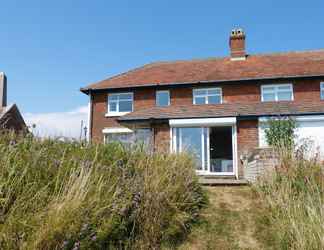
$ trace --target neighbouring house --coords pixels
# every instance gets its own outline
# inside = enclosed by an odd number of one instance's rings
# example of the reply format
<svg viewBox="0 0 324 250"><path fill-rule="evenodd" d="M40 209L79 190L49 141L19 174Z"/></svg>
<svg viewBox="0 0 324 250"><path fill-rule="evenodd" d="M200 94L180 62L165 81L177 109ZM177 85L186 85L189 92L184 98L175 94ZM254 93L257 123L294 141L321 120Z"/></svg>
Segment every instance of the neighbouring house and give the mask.
<svg viewBox="0 0 324 250"><path fill-rule="evenodd" d="M7 103L7 79L6 75L2 72L0 72L0 131L7 130L12 130L18 133L27 131L27 127L21 114L16 104L13 104L8 106Z"/></svg>
<svg viewBox="0 0 324 250"><path fill-rule="evenodd" d="M155 150L178 152L186 150L194 154L197 164L197 173L202 175L228 177L240 179L244 177L244 168L242 163L247 154L259 148L267 146L264 134L265 121L268 117L280 115L285 116L294 116L299 123L298 134L300 138L307 137L313 139L315 144L324 148L324 50L250 55L246 53L246 35L242 29L236 29L231 32L229 39L230 54L228 57L151 63L80 89L90 97L89 112L89 137L94 142L108 142L113 141L132 142L137 140L151 142Z"/></svg>

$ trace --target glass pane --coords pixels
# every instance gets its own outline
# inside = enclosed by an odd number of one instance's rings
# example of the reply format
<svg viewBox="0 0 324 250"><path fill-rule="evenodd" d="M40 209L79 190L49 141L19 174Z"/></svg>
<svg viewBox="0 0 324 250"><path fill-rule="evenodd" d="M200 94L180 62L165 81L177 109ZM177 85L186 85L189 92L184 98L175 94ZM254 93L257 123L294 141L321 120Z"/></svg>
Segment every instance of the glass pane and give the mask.
<svg viewBox="0 0 324 250"><path fill-rule="evenodd" d="M115 102L110 102L109 105L109 111L112 112L117 112L117 103Z"/></svg>
<svg viewBox="0 0 324 250"><path fill-rule="evenodd" d="M266 86L262 87L263 92L275 92L275 87L271 87Z"/></svg>
<svg viewBox="0 0 324 250"><path fill-rule="evenodd" d="M109 101L111 101L115 100L115 102L118 98L118 95L114 94L112 94L108 96Z"/></svg>
<svg viewBox="0 0 324 250"><path fill-rule="evenodd" d="M286 90L290 91L291 90L291 86L285 85L287 86L278 86L278 90L280 91L281 90L288 91Z"/></svg>
<svg viewBox="0 0 324 250"><path fill-rule="evenodd" d="M198 95L202 96L200 95L206 95L207 94L207 90L201 89L195 89L193 93L194 93L194 96Z"/></svg>
<svg viewBox="0 0 324 250"><path fill-rule="evenodd" d="M125 144L131 144L133 141L133 133L111 133L106 135L106 142L108 143L117 142Z"/></svg>
<svg viewBox="0 0 324 250"><path fill-rule="evenodd" d="M204 142L203 140L204 146L203 144L204 150L204 163L203 170L207 171L208 169L209 160L208 157L209 157L208 154L208 150L207 152L208 146L208 140L207 142L208 134L208 128L203 128L203 138Z"/></svg>
<svg viewBox="0 0 324 250"><path fill-rule="evenodd" d="M202 170L202 139L201 141L202 135L202 128L180 128L181 130L181 139L180 137L181 143L181 149L182 151L186 151L192 154L196 161L196 164L197 170Z"/></svg>
<svg viewBox="0 0 324 250"><path fill-rule="evenodd" d="M208 96L208 104L217 104L221 103L221 98L218 94L218 96Z"/></svg>
<svg viewBox="0 0 324 250"><path fill-rule="evenodd" d="M157 106L168 106L169 104L169 92L157 92L157 97L156 95L157 101L156 99L157 103Z"/></svg>
<svg viewBox="0 0 324 250"><path fill-rule="evenodd" d="M208 95L220 95L220 91L221 93L220 89L209 89L208 91Z"/></svg>
<svg viewBox="0 0 324 250"><path fill-rule="evenodd" d="M121 93L123 94L119 94L119 100L132 100L132 94L130 93Z"/></svg>
<svg viewBox="0 0 324 250"><path fill-rule="evenodd" d="M195 97L194 101L195 99L195 104L205 104L206 102L206 98L204 97Z"/></svg>
<svg viewBox="0 0 324 250"><path fill-rule="evenodd" d="M135 132L135 142L138 143L143 143L145 145L149 146L151 143L151 138L152 134L151 133L151 129L147 128L142 128L144 129L136 129Z"/></svg>
<svg viewBox="0 0 324 250"><path fill-rule="evenodd" d="M119 110L117 111L122 112L131 112L132 110L132 101L120 101L119 104Z"/></svg>
<svg viewBox="0 0 324 250"><path fill-rule="evenodd" d="M290 92L278 92L278 99L279 101L288 100L286 101L292 100L292 93Z"/></svg>
<svg viewBox="0 0 324 250"><path fill-rule="evenodd" d="M275 94L273 93L263 93L263 101L275 101Z"/></svg>

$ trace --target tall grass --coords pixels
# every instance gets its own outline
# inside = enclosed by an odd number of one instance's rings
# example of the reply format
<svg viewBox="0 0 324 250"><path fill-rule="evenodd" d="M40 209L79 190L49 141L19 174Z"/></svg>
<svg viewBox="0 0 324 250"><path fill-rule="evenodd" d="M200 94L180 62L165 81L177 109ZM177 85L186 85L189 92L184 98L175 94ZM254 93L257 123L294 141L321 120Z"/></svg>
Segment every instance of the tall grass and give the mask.
<svg viewBox="0 0 324 250"><path fill-rule="evenodd" d="M272 232L274 241L273 244L274 249L324 249L324 163L315 157L313 159L309 158L310 153L302 150L295 154L290 151L284 150L278 150L280 159L280 163L275 170L262 178L260 180L256 187L269 206L269 213L267 216L270 223L269 233Z"/></svg>
<svg viewBox="0 0 324 250"><path fill-rule="evenodd" d="M159 249L162 245L174 246L184 237L190 226L198 217L201 208L206 202L206 197L197 180L191 159L184 155L148 154L140 147L126 149L117 144L105 145L82 145L78 143L66 143L50 140L41 141L31 137L19 138L11 134L0 136L0 249L137 249Z"/></svg>

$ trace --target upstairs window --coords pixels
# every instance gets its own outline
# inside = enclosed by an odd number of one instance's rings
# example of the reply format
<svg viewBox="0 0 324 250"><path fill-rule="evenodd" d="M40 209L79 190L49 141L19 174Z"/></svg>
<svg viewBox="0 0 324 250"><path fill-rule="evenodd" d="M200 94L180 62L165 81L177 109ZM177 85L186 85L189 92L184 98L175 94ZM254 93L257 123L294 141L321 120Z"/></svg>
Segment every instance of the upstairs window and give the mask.
<svg viewBox="0 0 324 250"><path fill-rule="evenodd" d="M133 93L114 93L108 95L108 116L119 116L133 111Z"/></svg>
<svg viewBox="0 0 324 250"><path fill-rule="evenodd" d="M170 92L167 90L163 90L159 91L156 91L156 106L162 107L169 106L170 104Z"/></svg>
<svg viewBox="0 0 324 250"><path fill-rule="evenodd" d="M321 100L324 100L324 82L321 82L320 85L320 92Z"/></svg>
<svg viewBox="0 0 324 250"><path fill-rule="evenodd" d="M203 88L201 89L194 89L193 92L193 104L198 104L196 105L203 104L218 104L222 103L222 92L221 88Z"/></svg>
<svg viewBox="0 0 324 250"><path fill-rule="evenodd" d="M261 88L261 100L262 102L281 101L292 101L293 99L293 88L292 84L278 84L274 85L262 85Z"/></svg>

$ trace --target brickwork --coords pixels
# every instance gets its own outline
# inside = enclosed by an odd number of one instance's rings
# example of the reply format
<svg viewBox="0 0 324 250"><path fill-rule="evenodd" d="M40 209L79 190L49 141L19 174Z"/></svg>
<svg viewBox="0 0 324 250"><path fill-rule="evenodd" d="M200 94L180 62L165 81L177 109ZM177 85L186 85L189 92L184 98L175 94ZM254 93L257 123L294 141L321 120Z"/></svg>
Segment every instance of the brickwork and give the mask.
<svg viewBox="0 0 324 250"><path fill-rule="evenodd" d="M237 128L237 153L239 178L241 178L245 176L242 158L258 147L258 121L255 117L253 120L242 120L238 119ZM105 117L107 110L107 98L108 92L100 92L93 94L92 119L92 138L94 142L103 142L103 136L102 129L110 127L119 127L123 125L116 121L117 117ZM224 103L251 103L260 102L261 96L260 86L263 82L252 82L243 84L211 85L206 85L207 87L212 86L217 86L222 88ZM320 84L321 80L298 80L292 81L294 92L294 102L303 103L310 102L316 105L323 105L324 102L320 100ZM147 88L143 89L125 90L134 92L134 111L143 110L150 108L155 107L155 88ZM167 123L163 124L156 124L152 125L154 132L154 149L168 152L170 148L170 129ZM184 106L188 107L192 106L192 86L181 86L183 87L170 88L171 103L171 107ZM251 167L250 175L253 175L252 171L260 171Z"/></svg>
<svg viewBox="0 0 324 250"><path fill-rule="evenodd" d="M238 121L237 126L237 140L238 162L238 174L240 178L244 175L243 163L242 159L252 150L256 149L258 146L258 120L256 119L254 120Z"/></svg>

